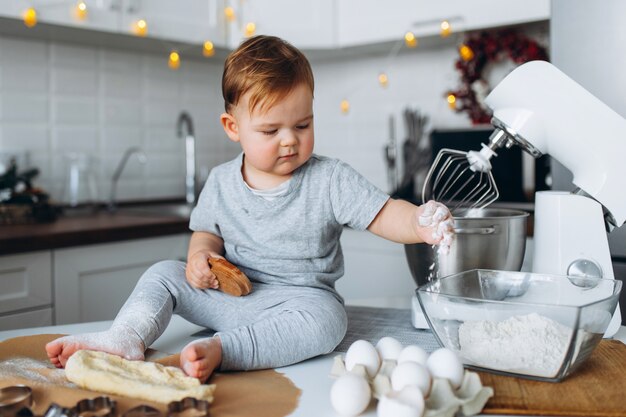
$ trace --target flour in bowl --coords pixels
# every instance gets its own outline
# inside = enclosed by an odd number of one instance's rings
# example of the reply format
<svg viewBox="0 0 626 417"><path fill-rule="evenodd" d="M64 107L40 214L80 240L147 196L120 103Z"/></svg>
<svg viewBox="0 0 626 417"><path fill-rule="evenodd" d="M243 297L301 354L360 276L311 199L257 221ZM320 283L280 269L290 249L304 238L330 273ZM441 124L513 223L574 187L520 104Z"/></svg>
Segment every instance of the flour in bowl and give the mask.
<svg viewBox="0 0 626 417"><path fill-rule="evenodd" d="M459 328L460 354L466 359L481 367L545 377L552 377L556 375L562 363L573 333L572 329L553 320L535 313L525 315L514 316L500 322L490 321L466 321Z"/></svg>

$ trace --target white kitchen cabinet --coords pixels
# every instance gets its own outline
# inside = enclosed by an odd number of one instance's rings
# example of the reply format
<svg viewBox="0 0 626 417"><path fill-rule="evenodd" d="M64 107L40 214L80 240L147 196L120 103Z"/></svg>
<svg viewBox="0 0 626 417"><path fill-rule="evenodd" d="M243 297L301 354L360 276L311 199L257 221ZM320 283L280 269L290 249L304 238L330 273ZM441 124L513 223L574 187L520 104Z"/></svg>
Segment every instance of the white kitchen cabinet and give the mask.
<svg viewBox="0 0 626 417"><path fill-rule="evenodd" d="M405 33L410 30L420 37L439 35L441 21L446 20L450 22L452 30L458 32L546 20L550 17L550 0L527 0L522 2L493 0L476 0L472 1L458 0L439 1L421 0L390 0L386 1L372 0L337 0L338 27L337 38L338 46L342 47L402 40Z"/></svg>
<svg viewBox="0 0 626 417"><path fill-rule="evenodd" d="M223 46L225 42L225 20L223 16L223 0L185 0L181 1L161 0L123 0L121 26L121 32L132 34L135 21L143 18L147 23L147 37L196 44L203 44L206 40L210 40L217 46Z"/></svg>
<svg viewBox="0 0 626 417"><path fill-rule="evenodd" d="M5 330L18 328L51 325L52 286L51 267L51 255L49 251L42 251L25 254L0 256L0 330Z"/></svg>
<svg viewBox="0 0 626 417"><path fill-rule="evenodd" d="M87 6L87 13L84 19L77 18L75 11L78 1L40 0L34 2L29 0L7 0L0 3L0 16L21 19L24 11L33 6L37 12L38 22L56 25L63 27L80 28L111 33L134 34L134 25L137 20L144 19L148 24L147 37L159 39L164 41L181 42L185 44L201 44L210 39L216 46L225 46L225 23L223 17L223 0L187 0L181 1L159 0L83 0Z"/></svg>
<svg viewBox="0 0 626 417"><path fill-rule="evenodd" d="M341 240L345 266L345 275L337 281L336 289L344 297L346 304L398 308L409 308L411 296L415 293L416 285L411 275L405 255L403 245L385 240L367 231L361 232L345 228Z"/></svg>
<svg viewBox="0 0 626 417"><path fill-rule="evenodd" d="M336 47L337 14L336 10L337 0L255 0L253 1L230 1L231 6L235 9L236 20L228 24L229 45L234 48L245 38L245 25L253 21L256 25L256 34L274 35L287 40L295 46L302 49L326 49Z"/></svg>
<svg viewBox="0 0 626 417"><path fill-rule="evenodd" d="M188 233L170 236L135 240L56 250L54 252L54 288L55 324L62 324L113 319L132 291L137 281L147 268L158 261L170 259L185 259L189 237Z"/></svg>
<svg viewBox="0 0 626 417"><path fill-rule="evenodd" d="M78 1L40 0L35 1L27 0L11 0L7 1L3 1L0 10L0 14L9 17L21 19L25 10L33 6L37 12L37 18L38 22L72 27L80 27L93 30L112 32L117 32L120 28L121 8L122 0L84 0L88 11L85 19L79 19L75 12Z"/></svg>

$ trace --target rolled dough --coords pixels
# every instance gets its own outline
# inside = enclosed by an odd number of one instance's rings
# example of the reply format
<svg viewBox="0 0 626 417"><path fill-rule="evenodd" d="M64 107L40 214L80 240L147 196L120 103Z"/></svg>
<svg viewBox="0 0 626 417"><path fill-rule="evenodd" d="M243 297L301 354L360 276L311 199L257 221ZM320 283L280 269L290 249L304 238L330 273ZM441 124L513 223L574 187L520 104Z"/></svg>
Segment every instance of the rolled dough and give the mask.
<svg viewBox="0 0 626 417"><path fill-rule="evenodd" d="M178 401L186 397L191 397L212 402L215 385L203 385L198 379L185 375L181 369L152 362L132 361L108 353L88 350L79 350L70 357L65 366L65 372L67 379L82 388L117 395L163 403Z"/></svg>

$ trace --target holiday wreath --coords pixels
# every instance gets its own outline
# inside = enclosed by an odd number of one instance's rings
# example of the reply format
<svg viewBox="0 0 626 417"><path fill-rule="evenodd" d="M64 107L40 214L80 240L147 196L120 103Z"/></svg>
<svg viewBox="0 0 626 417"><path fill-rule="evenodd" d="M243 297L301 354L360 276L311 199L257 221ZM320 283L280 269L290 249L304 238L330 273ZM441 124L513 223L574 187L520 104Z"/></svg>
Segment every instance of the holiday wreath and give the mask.
<svg viewBox="0 0 626 417"><path fill-rule="evenodd" d="M490 87L483 73L485 69L489 64L498 62L508 57L516 66L532 60L548 60L547 50L535 41L514 30L508 29L504 30L469 34L459 49L459 57L454 65L461 74L461 86L456 90L446 92L451 108L458 112L467 112L473 124L490 123L491 113L482 101L490 91Z"/></svg>

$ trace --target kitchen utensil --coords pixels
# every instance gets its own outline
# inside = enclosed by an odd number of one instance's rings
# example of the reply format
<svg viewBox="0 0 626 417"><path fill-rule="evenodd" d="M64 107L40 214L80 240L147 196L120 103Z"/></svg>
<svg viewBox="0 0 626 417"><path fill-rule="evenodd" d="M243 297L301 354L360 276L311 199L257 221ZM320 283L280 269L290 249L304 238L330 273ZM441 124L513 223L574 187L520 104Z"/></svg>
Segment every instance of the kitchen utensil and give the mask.
<svg viewBox="0 0 626 417"><path fill-rule="evenodd" d="M64 155L64 161L66 169L62 202L73 208L82 205L88 205L95 204L98 200L98 193L94 168L94 159L89 155L82 153L76 153L72 152Z"/></svg>
<svg viewBox="0 0 626 417"><path fill-rule="evenodd" d="M117 405L116 401L106 396L101 396L93 398L85 399L78 402L73 409L78 415L82 415L87 414L102 417L112 417L116 416L116 411Z"/></svg>
<svg viewBox="0 0 626 417"><path fill-rule="evenodd" d="M387 176L390 193L393 193L396 189L398 185L397 174L397 151L395 135L395 120L392 114L389 118L389 136L387 144L384 147L384 155L387 168Z"/></svg>
<svg viewBox="0 0 626 417"><path fill-rule="evenodd" d="M421 286L416 291L419 302L434 334L442 345L455 351L466 365L472 368L506 375L546 381L560 381L582 364L598 344L607 328L617 305L622 282L618 280L563 276L520 272L476 269L444 277Z"/></svg>
<svg viewBox="0 0 626 417"><path fill-rule="evenodd" d="M449 254L443 254L426 244L405 244L405 253L413 278L418 286L422 285L433 279L472 269L497 269L519 271L522 265L525 253L526 241L526 228L528 213L522 211L507 209L494 209L489 208L480 210L474 209L464 209L453 212L456 236L451 245Z"/></svg>
<svg viewBox="0 0 626 417"><path fill-rule="evenodd" d="M32 404L32 390L29 386L21 385L7 386L9 387L0 388L0 416L13 416L21 410L25 408L29 408Z"/></svg>
<svg viewBox="0 0 626 417"><path fill-rule="evenodd" d="M482 150L478 152L474 151L467 152L444 148L439 152L426 176L422 190L422 201L435 200L444 204L452 210L460 208L474 208L481 209L486 207L498 199L499 195L498 189L491 171L492 167L489 161L496 154L494 150L505 135L497 132L491 135L489 146L484 144Z"/></svg>
<svg viewBox="0 0 626 417"><path fill-rule="evenodd" d="M140 405L131 409L124 413L122 417L161 417L163 416L161 412L155 408L148 406L144 405Z"/></svg>
<svg viewBox="0 0 626 417"><path fill-rule="evenodd" d="M626 130L626 120L551 64L543 61L533 61L520 66L507 75L492 91L484 101L494 110L492 123L496 128L490 146L496 147L517 145L536 158L546 153L573 172L573 182L578 188L572 194L556 191L536 193L536 217L534 235L533 271L554 274L591 276L614 279L614 275L606 231L610 232L626 222L626 202L623 191L626 187L626 165L623 161L626 145L623 134ZM617 309L605 336L613 336L621 323L621 312Z"/></svg>
<svg viewBox="0 0 626 417"><path fill-rule="evenodd" d="M179 401L171 402L168 406L168 416L172 417L177 416L189 415L188 411L193 409L193 415L197 417L209 417L209 402L202 400L198 400L191 397L187 397Z"/></svg>

